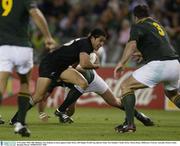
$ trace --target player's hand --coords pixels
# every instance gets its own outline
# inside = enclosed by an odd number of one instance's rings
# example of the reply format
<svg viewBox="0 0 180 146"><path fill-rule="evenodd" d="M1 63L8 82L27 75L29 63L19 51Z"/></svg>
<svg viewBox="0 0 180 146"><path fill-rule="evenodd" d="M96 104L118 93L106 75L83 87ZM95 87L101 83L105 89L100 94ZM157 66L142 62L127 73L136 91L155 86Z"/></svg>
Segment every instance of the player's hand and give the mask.
<svg viewBox="0 0 180 146"><path fill-rule="evenodd" d="M50 37L51 38L46 38L45 41L45 46L48 50L49 49L50 52L53 52L58 45L56 41L52 38Z"/></svg>
<svg viewBox="0 0 180 146"><path fill-rule="evenodd" d="M132 59L138 63L140 63L143 59L142 54L140 52L136 52L132 54Z"/></svg>
<svg viewBox="0 0 180 146"><path fill-rule="evenodd" d="M119 74L123 74L122 73L124 69L124 67L121 63L117 63L119 64L115 67L114 72L114 78L116 78L117 79Z"/></svg>

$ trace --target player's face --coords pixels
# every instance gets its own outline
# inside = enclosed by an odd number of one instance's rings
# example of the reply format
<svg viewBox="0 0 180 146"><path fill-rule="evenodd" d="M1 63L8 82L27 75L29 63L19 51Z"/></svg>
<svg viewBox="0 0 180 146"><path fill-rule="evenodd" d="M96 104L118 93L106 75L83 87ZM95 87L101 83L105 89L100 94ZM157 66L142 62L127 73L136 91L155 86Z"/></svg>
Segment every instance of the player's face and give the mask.
<svg viewBox="0 0 180 146"><path fill-rule="evenodd" d="M97 50L104 45L106 38L103 36L101 36L97 38L92 37L91 41L92 43L92 45L95 51L99 51Z"/></svg>

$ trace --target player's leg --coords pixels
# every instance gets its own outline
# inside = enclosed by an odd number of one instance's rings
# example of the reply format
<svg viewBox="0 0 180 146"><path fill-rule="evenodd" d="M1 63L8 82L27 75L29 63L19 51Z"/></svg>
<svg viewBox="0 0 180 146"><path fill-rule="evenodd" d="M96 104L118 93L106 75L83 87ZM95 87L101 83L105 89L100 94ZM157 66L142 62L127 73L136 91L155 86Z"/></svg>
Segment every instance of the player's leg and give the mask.
<svg viewBox="0 0 180 146"><path fill-rule="evenodd" d="M17 122L15 124L15 133L17 133L23 136L28 137L30 136L30 132L27 128L25 124L25 120L27 111L33 107L34 105L42 100L47 90L50 83L51 83L51 79L47 78L39 77L36 85L35 93L33 97L30 97L30 99L25 99L20 101L19 104L23 103L21 104L23 105L19 105L19 109L18 111L13 118L15 118L16 115L17 117ZM25 94L22 95L25 96Z"/></svg>
<svg viewBox="0 0 180 146"><path fill-rule="evenodd" d="M108 86L106 82L94 71L94 77L93 81L89 84L89 86L86 91L93 92L94 92L98 94L110 105L118 108L124 111L124 108L121 102L120 98L116 98L109 87ZM153 126L154 124L149 117L148 117L142 113L138 112L135 108L134 112L135 112L134 114L136 118L140 121L146 126ZM127 123L125 119L124 125L125 124Z"/></svg>
<svg viewBox="0 0 180 146"><path fill-rule="evenodd" d="M29 88L29 83L30 73L33 66L33 53L32 48L24 47L18 47L14 46L15 50L19 52L15 57L15 63L16 69L20 78L21 87L20 90L18 98L18 101L19 109L16 115L17 115L17 122L15 125L15 133L17 133L23 136L30 136L30 131L26 128L25 121L27 111L36 103L36 99L35 101L31 98ZM39 78L38 81L36 88L41 88L38 90L43 90L44 86L46 86L44 79L42 82ZM35 91L35 95L36 95L38 91ZM46 78L45 79L46 81ZM40 84L42 85L39 85Z"/></svg>
<svg viewBox="0 0 180 146"><path fill-rule="evenodd" d="M45 114L46 100L49 96L50 96L53 91L54 88L58 86L66 87L66 86L70 88L75 85L71 84L70 84L60 81L59 82L55 80L52 80L51 84L49 86L44 98L43 97L43 101L39 102L37 106L39 114L39 118L44 122L47 122L50 117L46 112Z"/></svg>
<svg viewBox="0 0 180 146"><path fill-rule="evenodd" d="M68 122L70 123L74 121L71 118L65 114L66 110L71 104L75 103L78 98L83 94L84 90L88 87L88 83L86 79L76 70L72 68L68 68L68 69L61 73L60 78L65 82L69 83L74 84L80 87L79 89L78 89L73 86L69 92L65 100L59 108L55 111L55 115L59 117L60 121L64 122L64 123Z"/></svg>
<svg viewBox="0 0 180 146"><path fill-rule="evenodd" d="M84 90L88 87L88 83L86 79L84 78L82 74L77 71L77 70L73 68L69 68L65 70L61 73L60 78L62 80L67 83L69 83L79 86L82 90ZM85 91L83 91L81 91L83 92Z"/></svg>
<svg viewBox="0 0 180 146"><path fill-rule="evenodd" d="M121 88L121 101L124 107L126 115L127 121L127 125L125 127L121 128L114 129L118 132L134 132L136 129L134 122L134 115L135 97L134 91L137 89L147 88L147 86L139 82L132 76L131 75L128 79L123 82L122 81Z"/></svg>
<svg viewBox="0 0 180 146"><path fill-rule="evenodd" d="M18 111L15 115L11 120L10 123L15 125L15 133L17 133L23 136L27 136L28 137L30 136L30 132L27 128L25 123L25 119L27 111L29 108L29 100L31 96L30 94L29 87L29 80L31 71L30 73L30 71L26 74L22 74L18 73L20 80L20 90L18 94L18 101L17 99L18 105Z"/></svg>
<svg viewBox="0 0 180 146"><path fill-rule="evenodd" d="M106 102L107 103L112 106L116 107L124 111L125 110L119 98L117 98L113 95L112 91L108 88L104 93L100 94L100 95ZM138 120L144 124L146 126L153 126L154 124L154 122L148 117L142 113L140 112L136 109L134 109L134 115L137 119ZM127 121L125 117L125 121L122 126L125 125L127 125Z"/></svg>
<svg viewBox="0 0 180 146"><path fill-rule="evenodd" d="M3 46L0 46L0 57L1 55L0 60L0 99L2 100L3 97L2 97L5 91L7 84L8 79L13 70L14 65L13 63L12 54L14 54L14 50L12 46L5 45L1 45ZM4 122L1 117L0 121L1 121L0 123L3 124ZM9 53L10 52L12 53Z"/></svg>
<svg viewBox="0 0 180 146"><path fill-rule="evenodd" d="M44 122L48 122L48 120L50 117L46 112L45 114L46 101L44 100L40 102L37 104L37 106L39 115L39 119Z"/></svg>
<svg viewBox="0 0 180 146"><path fill-rule="evenodd" d="M5 91L7 84L8 79L10 75L10 72L4 72L0 71L0 100L2 100L4 91ZM5 122L0 115L0 124L4 124Z"/></svg>
<svg viewBox="0 0 180 146"><path fill-rule="evenodd" d="M18 114L17 118L20 123L21 121L21 124L25 125L25 121L26 113L25 111L29 108L29 100L31 96L30 94L29 87L29 82L30 72L24 75L22 74L19 74L21 87L20 86L20 91L18 95L18 104L19 108L18 106L19 110L18 108Z"/></svg>
<svg viewBox="0 0 180 146"><path fill-rule="evenodd" d="M71 117L75 112L76 104L76 102L72 104L66 109L66 114Z"/></svg>
<svg viewBox="0 0 180 146"><path fill-rule="evenodd" d="M74 84L80 87L79 89L78 89L73 86L69 92L67 96L68 98L65 99L65 100L59 109L60 111L65 112L68 106L75 102L76 102L77 99L83 94L84 90L88 87L88 83L86 79L84 78L82 74L81 74L76 70L72 68L69 68L63 72L60 77L63 81L69 83Z"/></svg>

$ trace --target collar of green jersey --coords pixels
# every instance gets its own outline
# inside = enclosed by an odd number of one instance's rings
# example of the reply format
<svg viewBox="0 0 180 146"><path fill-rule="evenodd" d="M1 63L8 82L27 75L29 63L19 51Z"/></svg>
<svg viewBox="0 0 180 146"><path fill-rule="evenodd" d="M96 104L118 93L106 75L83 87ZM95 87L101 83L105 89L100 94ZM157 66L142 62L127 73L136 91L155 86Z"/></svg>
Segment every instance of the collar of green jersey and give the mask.
<svg viewBox="0 0 180 146"><path fill-rule="evenodd" d="M142 23L146 20L149 19L153 19L150 17L144 17L146 18L139 19L136 24L141 23Z"/></svg>

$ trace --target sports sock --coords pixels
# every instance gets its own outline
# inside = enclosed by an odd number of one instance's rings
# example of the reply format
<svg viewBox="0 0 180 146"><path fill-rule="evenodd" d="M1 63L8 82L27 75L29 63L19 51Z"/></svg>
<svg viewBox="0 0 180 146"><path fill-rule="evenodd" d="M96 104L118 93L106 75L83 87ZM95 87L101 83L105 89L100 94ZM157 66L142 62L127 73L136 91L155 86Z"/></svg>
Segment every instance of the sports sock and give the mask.
<svg viewBox="0 0 180 146"><path fill-rule="evenodd" d="M30 96L31 98L30 94L24 93L19 93L18 100L18 104L19 108L18 111L13 118L17 117L17 121L23 124L24 126L25 122L26 114L29 109L33 106L30 102Z"/></svg>
<svg viewBox="0 0 180 146"><path fill-rule="evenodd" d="M141 113L136 109L134 109L134 116L137 118L141 117ZM118 107L122 110L125 111L123 104L121 107Z"/></svg>
<svg viewBox="0 0 180 146"><path fill-rule="evenodd" d="M67 95L66 99L64 101L60 107L58 109L59 111L64 112L65 112L68 107L72 104L77 101L77 99L84 93L82 93L74 87L72 88L71 89Z"/></svg>
<svg viewBox="0 0 180 146"><path fill-rule="evenodd" d="M180 108L180 95L179 94L175 96L169 99L179 108Z"/></svg>
<svg viewBox="0 0 180 146"><path fill-rule="evenodd" d="M122 101L123 104L125 109L126 115L127 120L128 124L134 124L134 115L135 111L134 113L135 99L135 95L131 93L132 94L125 94L127 95L123 96Z"/></svg>

